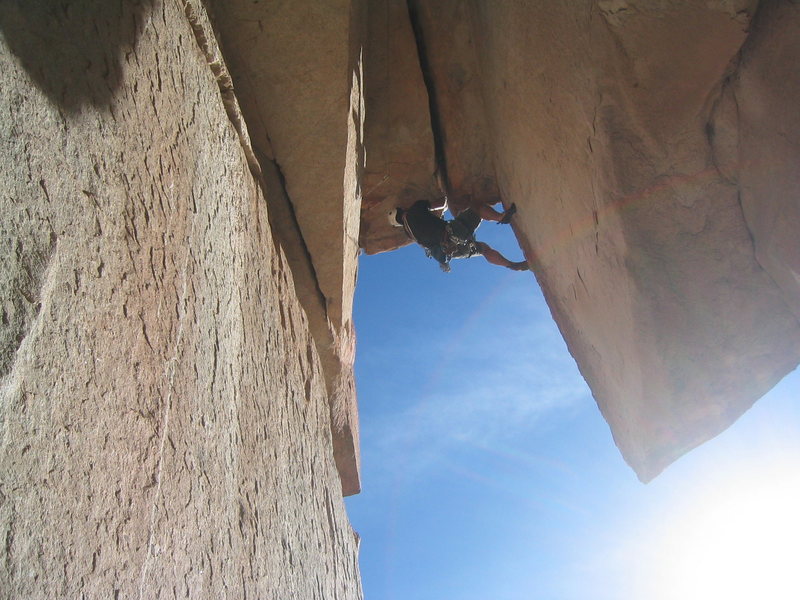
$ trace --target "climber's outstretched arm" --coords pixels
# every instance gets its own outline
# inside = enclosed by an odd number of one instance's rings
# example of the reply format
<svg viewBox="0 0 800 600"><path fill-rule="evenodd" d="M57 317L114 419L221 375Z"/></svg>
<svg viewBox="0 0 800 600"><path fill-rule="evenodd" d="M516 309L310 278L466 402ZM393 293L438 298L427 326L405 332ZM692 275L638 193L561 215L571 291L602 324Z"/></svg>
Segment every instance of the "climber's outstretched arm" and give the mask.
<svg viewBox="0 0 800 600"><path fill-rule="evenodd" d="M530 270L527 261L514 262L507 259L499 252L483 242L477 242L478 249L487 261L492 264L505 267L517 271Z"/></svg>

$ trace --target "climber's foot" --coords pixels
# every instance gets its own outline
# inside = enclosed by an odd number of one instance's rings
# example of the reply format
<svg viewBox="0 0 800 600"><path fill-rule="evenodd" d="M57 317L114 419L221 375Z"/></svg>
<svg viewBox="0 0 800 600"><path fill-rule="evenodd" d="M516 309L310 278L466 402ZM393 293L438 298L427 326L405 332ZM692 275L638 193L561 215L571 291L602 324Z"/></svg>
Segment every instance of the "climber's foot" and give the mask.
<svg viewBox="0 0 800 600"><path fill-rule="evenodd" d="M510 207L504 212L502 217L498 223L504 224L508 224L516 212L517 211L515 203L512 203Z"/></svg>

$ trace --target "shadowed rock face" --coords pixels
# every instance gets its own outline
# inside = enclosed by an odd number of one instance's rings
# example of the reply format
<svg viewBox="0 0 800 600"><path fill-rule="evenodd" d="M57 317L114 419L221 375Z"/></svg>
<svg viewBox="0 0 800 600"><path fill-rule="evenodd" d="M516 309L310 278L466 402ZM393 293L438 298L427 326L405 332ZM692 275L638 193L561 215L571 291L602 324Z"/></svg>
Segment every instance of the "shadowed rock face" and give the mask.
<svg viewBox="0 0 800 600"><path fill-rule="evenodd" d="M218 52L200 3L157 2L137 37L118 40L122 66L102 103L85 101L84 90L68 88L63 98L28 70L45 59L25 60L6 35L0 41L0 151L5 163L0 175L0 302L2 307L0 393L0 530L4 551L0 567L0 596L7 598L146 598L165 597L360 598L356 538L347 521L332 450L330 415L322 366L284 254L272 241L267 211L270 199L256 174L234 102L223 102L225 75L221 63L208 64ZM58 17L65 31L96 30L103 40L117 34L104 28L120 3L94 3L90 24L70 22L88 14L66 11ZM81 53L88 40L81 40L75 51L76 70L106 49ZM58 47L37 49L65 60Z"/></svg>
<svg viewBox="0 0 800 600"><path fill-rule="evenodd" d="M153 1L149 0L129 0L125 2L111 3L101 11L97 11L97 3L90 0L73 0L65 2L45 2L37 0L10 0L0 5L0 27L6 43L6 50L14 55L40 90L65 111L74 112L86 105L97 107L107 106L122 85L125 65L130 56L126 54L136 43L151 14Z"/></svg>
<svg viewBox="0 0 800 600"><path fill-rule="evenodd" d="M643 2L603 1L581 5L448 0L408 3L431 102L432 132L444 164L438 165L451 205L497 193L520 208L513 227L542 287L555 318L627 461L647 481L680 455L723 430L800 361L798 226L800 199L798 172L800 77L795 65L800 58L800 5L784 2Z"/></svg>

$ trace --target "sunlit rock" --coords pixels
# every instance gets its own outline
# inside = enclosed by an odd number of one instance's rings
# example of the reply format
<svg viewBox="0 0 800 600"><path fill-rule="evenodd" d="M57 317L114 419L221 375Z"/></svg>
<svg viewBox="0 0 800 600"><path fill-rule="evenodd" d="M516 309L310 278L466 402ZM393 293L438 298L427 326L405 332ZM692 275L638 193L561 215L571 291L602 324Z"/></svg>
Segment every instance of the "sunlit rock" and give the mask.
<svg viewBox="0 0 800 600"><path fill-rule="evenodd" d="M214 23L220 35L222 48L250 135L268 182L277 192L270 216L277 238L287 253L324 367L330 402L336 459L345 495L356 493L360 490L358 458L358 422L353 370L355 340L352 322L352 300L356 278L361 195L360 178L363 165L363 75L361 41L364 35L365 6L359 1L344 0L322 3L313 0L288 2L216 1L211 2Z"/></svg>
<svg viewBox="0 0 800 600"><path fill-rule="evenodd" d="M0 179L0 532L3 542L0 583L3 598L360 598L356 539L346 515L331 445L330 412L322 363L284 253L273 241L267 212L274 197L261 182L215 38L199 2L24 2L0 3L0 154L4 158Z"/></svg>
<svg viewBox="0 0 800 600"><path fill-rule="evenodd" d="M391 226L386 217L389 210L398 206L407 207L421 199L428 199L433 206L443 206L444 194L439 187L430 112L430 101L419 60L416 42L405 0L370 1L368 12L368 30L364 48L365 102L370 108L365 120L365 144L367 148L363 185L360 244L368 254L396 248L410 242L402 230Z"/></svg>

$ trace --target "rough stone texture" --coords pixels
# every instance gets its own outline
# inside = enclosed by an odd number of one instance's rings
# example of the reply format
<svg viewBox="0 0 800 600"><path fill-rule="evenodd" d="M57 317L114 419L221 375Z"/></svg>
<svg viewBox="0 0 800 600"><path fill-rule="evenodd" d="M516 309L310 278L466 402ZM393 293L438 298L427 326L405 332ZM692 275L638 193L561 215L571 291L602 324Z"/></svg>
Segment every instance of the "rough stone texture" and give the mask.
<svg viewBox="0 0 800 600"><path fill-rule="evenodd" d="M434 96L433 125L441 155L444 186L446 190L450 208L458 212L476 203L499 198L495 180L495 170L483 94L483 82L479 73L472 19L472 3L463 1L432 2L421 0L409 0L411 16L425 54L422 63L427 75L429 91Z"/></svg>
<svg viewBox="0 0 800 600"><path fill-rule="evenodd" d="M800 361L800 326L756 257L739 200L740 188L715 167L708 137L710 112L726 79L736 76L737 53L745 39L754 3L600 2L584 13L569 6L543 14L534 7L508 3L481 6L476 16L483 33L480 43L500 186L506 197L522 203L518 227L528 256L536 261L538 276L561 329L609 424L623 454L644 481L650 479L681 454L723 430ZM509 65L511 48L519 58ZM790 181L773 183L780 189ZM794 204L800 190L793 188Z"/></svg>
<svg viewBox="0 0 800 600"><path fill-rule="evenodd" d="M271 240L266 203L238 131L230 122L221 98L218 74L194 33L209 30L205 23L191 25L179 1L145 3L31 2L0 3L1 145L5 168L0 173L0 301L3 310L0 401L0 598L358 598L357 541L347 521L332 453L328 407L320 363L284 257ZM195 5L194 19L203 19L203 11Z"/></svg>
<svg viewBox="0 0 800 600"><path fill-rule="evenodd" d="M289 252L323 363L330 400L336 459L345 495L359 492L358 423L353 370L354 344L352 302L357 270L358 236L360 220L363 119L361 44L364 34L364 4L359 0L341 0L323 3L313 0L288 2L239 0L212 0L213 16L254 147L262 163L273 162L285 186L287 205L272 219L281 243Z"/></svg>
<svg viewBox="0 0 800 600"><path fill-rule="evenodd" d="M390 225L386 216L391 209L399 206L407 207L420 199L427 199L436 207L444 205L444 192L438 184L434 142L431 126L429 98L420 66L417 47L406 0L371 0L368 9L368 32L364 55L366 88L365 101L370 108L365 117L365 144L368 149L363 180L364 196L362 209L360 238L362 247L369 254L397 248L410 242L404 231Z"/></svg>
<svg viewBox="0 0 800 600"><path fill-rule="evenodd" d="M421 38L421 67L433 99L432 130L443 156L452 203L487 192L495 182L502 198L519 206L513 227L543 289L554 316L625 457L643 480L648 480L682 454L723 430L800 361L798 215L800 211L800 182L797 169L800 127L795 106L800 102L798 4L789 2L656 0L646 1L605 0L587 3L476 2L468 0L412 1L412 20Z"/></svg>
<svg viewBox="0 0 800 600"><path fill-rule="evenodd" d="M731 81L733 106L738 116L738 181L746 222L754 239L757 259L783 291L785 300L800 320L800 202L797 197L800 186L800 111L796 110L800 95L800 69L796 68L800 55L800 4L784 2L771 4L761 12L753 27L754 31L745 47L737 78Z"/></svg>

